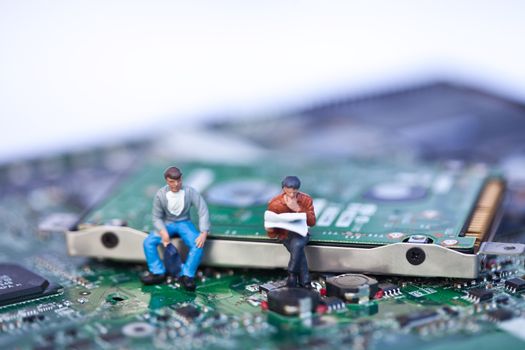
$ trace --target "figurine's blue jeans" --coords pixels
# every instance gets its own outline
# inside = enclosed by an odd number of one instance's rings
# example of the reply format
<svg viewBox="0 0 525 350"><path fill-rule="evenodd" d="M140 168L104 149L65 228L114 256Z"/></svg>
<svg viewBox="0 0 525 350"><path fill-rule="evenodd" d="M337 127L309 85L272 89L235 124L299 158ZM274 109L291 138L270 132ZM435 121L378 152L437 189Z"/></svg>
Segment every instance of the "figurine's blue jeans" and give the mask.
<svg viewBox="0 0 525 350"><path fill-rule="evenodd" d="M165 226L171 239L175 236L180 236L184 243L189 249L186 261L181 267L181 274L190 277L194 277L202 258L203 249L196 246L195 239L200 235L198 231L190 220L184 221L172 222ZM160 234L155 231L151 231L147 238L144 241L143 245L145 255L149 270L152 274L166 274L166 269L160 257L158 251L158 246L163 242Z"/></svg>
<svg viewBox="0 0 525 350"><path fill-rule="evenodd" d="M289 231L287 238L282 241L284 245L290 254L290 258L288 266L288 272L290 273L297 274L299 278L299 283L304 284L310 282L310 280L308 268L308 264L304 249L307 244L309 240L309 234L304 237L294 232Z"/></svg>

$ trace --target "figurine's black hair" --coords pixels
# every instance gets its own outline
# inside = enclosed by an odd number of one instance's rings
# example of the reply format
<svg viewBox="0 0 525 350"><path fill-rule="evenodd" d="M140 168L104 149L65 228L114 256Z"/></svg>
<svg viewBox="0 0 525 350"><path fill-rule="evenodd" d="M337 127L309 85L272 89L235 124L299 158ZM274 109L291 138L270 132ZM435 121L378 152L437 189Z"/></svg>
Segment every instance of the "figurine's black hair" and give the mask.
<svg viewBox="0 0 525 350"><path fill-rule="evenodd" d="M174 180L178 180L181 178L182 174L182 173L177 167L171 166L164 171L164 177L165 179L169 178Z"/></svg>
<svg viewBox="0 0 525 350"><path fill-rule="evenodd" d="M294 176L286 176L281 183L283 188L285 187L288 188L299 189L301 185L301 183L298 177Z"/></svg>

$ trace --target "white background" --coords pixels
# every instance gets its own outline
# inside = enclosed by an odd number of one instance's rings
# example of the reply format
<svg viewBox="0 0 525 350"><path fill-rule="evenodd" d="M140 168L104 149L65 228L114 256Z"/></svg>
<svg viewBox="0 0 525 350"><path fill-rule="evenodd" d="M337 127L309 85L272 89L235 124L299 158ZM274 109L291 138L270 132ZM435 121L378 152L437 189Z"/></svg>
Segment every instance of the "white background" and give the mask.
<svg viewBox="0 0 525 350"><path fill-rule="evenodd" d="M389 1L227 1L76 1L72 0L52 1L0 0L0 161L56 150L70 149L139 133L226 114L248 114L253 110L286 108L344 92L360 92L436 76L468 81L525 101L525 1Z"/></svg>

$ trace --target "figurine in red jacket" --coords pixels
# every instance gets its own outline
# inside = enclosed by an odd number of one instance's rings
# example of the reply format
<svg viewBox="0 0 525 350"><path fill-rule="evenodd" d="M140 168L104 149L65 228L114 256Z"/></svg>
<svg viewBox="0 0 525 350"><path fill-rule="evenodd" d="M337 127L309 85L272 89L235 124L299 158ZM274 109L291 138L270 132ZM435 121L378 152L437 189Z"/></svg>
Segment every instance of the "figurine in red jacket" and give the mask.
<svg viewBox="0 0 525 350"><path fill-rule="evenodd" d="M288 270L287 287L296 287L311 288L311 282L308 269L308 264L304 249L309 240L309 234L303 236L298 233L278 228L267 228L268 237L279 239L290 253L290 258L288 266ZM307 226L311 227L315 225L316 221L312 198L308 195L299 191L301 183L298 177L294 176L287 176L282 182L282 193L273 198L268 205L268 210L278 214L287 213L306 213Z"/></svg>

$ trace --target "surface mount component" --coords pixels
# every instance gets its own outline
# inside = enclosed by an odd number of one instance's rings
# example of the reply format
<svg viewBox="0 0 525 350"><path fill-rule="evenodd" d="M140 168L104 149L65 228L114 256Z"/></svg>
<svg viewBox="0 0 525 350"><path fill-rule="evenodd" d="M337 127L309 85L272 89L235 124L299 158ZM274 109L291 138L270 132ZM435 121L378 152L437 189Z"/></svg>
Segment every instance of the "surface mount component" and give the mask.
<svg viewBox="0 0 525 350"><path fill-rule="evenodd" d="M56 285L50 284L48 280L21 266L13 264L3 263L0 266L0 306L4 306L26 301L52 295L58 293L61 287Z"/></svg>
<svg viewBox="0 0 525 350"><path fill-rule="evenodd" d="M326 286L327 296L331 296L340 298L348 302L353 303L367 302L369 300L378 292L378 281L372 278L361 274L344 274L337 276L331 277L326 280Z"/></svg>
<svg viewBox="0 0 525 350"><path fill-rule="evenodd" d="M311 290L300 288L289 288L285 287L268 292L268 304L269 310L288 316L297 315L315 311L320 300L320 295L316 292Z"/></svg>

